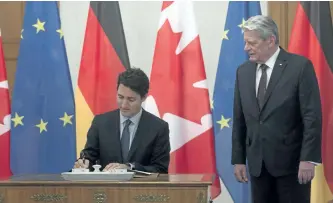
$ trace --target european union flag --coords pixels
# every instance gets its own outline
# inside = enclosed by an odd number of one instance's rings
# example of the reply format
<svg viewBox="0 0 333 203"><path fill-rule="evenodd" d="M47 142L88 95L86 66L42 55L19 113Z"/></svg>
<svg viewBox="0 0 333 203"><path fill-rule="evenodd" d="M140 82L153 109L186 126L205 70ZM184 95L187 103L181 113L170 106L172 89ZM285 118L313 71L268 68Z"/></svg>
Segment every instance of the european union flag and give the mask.
<svg viewBox="0 0 333 203"><path fill-rule="evenodd" d="M251 202L251 197L250 184L242 184L237 182L234 176L233 169L235 168L231 164L231 147L232 127L233 105L233 98L236 72L237 68L248 59L248 55L244 50L244 42L242 29L241 29L244 23L249 17L261 14L260 3L253 1L248 1L244 2L238 1L231 1L229 4L224 32L223 31L223 36L218 67L215 82L212 107L213 115L216 153L216 158L218 173L235 203L246 203Z"/></svg>
<svg viewBox="0 0 333 203"><path fill-rule="evenodd" d="M21 32L21 38L15 82L13 92L12 103L11 148L11 169L14 175L19 174L54 173L58 173L70 170L72 167L76 158L75 136L74 103L73 93L68 63L64 43L64 38L60 23L58 8L56 2L31 1L27 1L25 5L25 12L23 28Z"/></svg>

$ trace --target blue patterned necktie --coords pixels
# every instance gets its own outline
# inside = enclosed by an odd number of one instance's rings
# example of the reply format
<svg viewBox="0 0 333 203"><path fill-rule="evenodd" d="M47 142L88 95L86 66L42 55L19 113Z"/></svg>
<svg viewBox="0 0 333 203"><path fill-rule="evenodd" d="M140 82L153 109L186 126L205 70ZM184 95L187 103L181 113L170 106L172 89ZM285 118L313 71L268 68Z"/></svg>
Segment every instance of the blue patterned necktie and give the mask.
<svg viewBox="0 0 333 203"><path fill-rule="evenodd" d="M125 126L122 133L121 140L121 145L123 161L125 163L127 163L127 158L129 150L130 138L130 134L129 127L132 122L129 119L125 121Z"/></svg>

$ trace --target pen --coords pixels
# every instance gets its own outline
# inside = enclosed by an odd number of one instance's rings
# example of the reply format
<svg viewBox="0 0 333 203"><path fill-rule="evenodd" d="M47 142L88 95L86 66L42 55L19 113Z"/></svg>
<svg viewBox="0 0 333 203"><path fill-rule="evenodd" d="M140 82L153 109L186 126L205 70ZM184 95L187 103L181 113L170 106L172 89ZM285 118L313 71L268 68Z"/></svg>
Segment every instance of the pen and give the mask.
<svg viewBox="0 0 333 203"><path fill-rule="evenodd" d="M83 151L81 151L80 156L83 162L84 165L85 163L85 155Z"/></svg>

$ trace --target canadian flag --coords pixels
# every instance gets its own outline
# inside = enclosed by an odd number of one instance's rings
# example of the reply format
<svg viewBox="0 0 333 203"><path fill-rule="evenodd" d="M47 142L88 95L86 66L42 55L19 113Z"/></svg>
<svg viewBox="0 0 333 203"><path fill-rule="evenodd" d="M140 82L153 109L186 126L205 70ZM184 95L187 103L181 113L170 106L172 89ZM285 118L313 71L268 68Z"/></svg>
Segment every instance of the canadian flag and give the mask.
<svg viewBox="0 0 333 203"><path fill-rule="evenodd" d="M11 123L10 104L9 99L8 82L6 78L6 71L4 55L2 45L1 29L0 31L0 177L8 177L11 175L10 166L10 154L9 156L10 150L10 121Z"/></svg>
<svg viewBox="0 0 333 203"><path fill-rule="evenodd" d="M163 2L156 43L151 76L151 86L149 94L145 103L145 109L161 118L169 123L171 148L171 158L170 162L169 173L196 174L211 174L215 176L213 185L211 188L211 197L214 198L221 193L219 178L216 171L214 142L208 90L204 65L199 36L196 26L192 2L187 0L172 1Z"/></svg>

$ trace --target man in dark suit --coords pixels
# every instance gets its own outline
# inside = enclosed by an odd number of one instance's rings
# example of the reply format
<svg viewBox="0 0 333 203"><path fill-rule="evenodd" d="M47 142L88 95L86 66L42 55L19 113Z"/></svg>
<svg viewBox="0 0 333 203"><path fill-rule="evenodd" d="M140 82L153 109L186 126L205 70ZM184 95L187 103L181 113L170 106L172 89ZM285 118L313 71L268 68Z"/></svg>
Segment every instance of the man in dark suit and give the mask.
<svg viewBox="0 0 333 203"><path fill-rule="evenodd" d="M245 48L249 55L249 61L239 66L236 75L234 102L232 145L232 162L238 182L247 182L248 178L246 174L246 160L247 158L251 182L253 203L310 203L310 186L314 173L315 165L321 163L321 140L322 120L320 94L315 72L311 61L304 57L286 52L279 45L278 29L274 21L267 16L256 16L251 18L243 25Z"/></svg>
<svg viewBox="0 0 333 203"><path fill-rule="evenodd" d="M142 109L142 104L146 98L149 88L149 80L145 73L139 69L133 68L127 70L119 75L117 87L117 101L119 109L96 116L93 120L87 136L87 141L85 147L82 151L81 159L76 162L74 167L86 167L90 164L90 168L98 160L104 171L115 169L132 169L149 172L162 173L168 173L168 169L170 158L169 128L168 123L157 117ZM85 163L82 159L89 160Z"/></svg>

